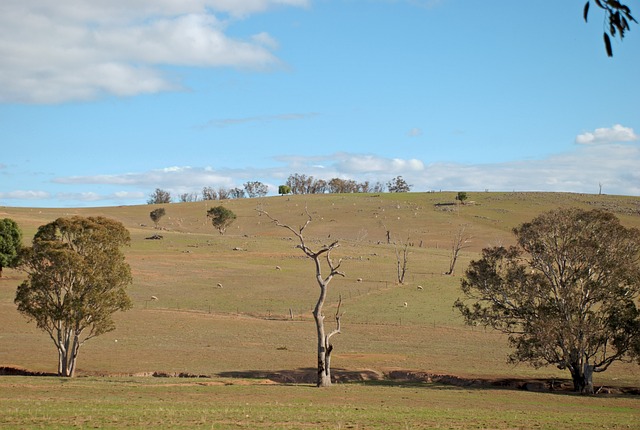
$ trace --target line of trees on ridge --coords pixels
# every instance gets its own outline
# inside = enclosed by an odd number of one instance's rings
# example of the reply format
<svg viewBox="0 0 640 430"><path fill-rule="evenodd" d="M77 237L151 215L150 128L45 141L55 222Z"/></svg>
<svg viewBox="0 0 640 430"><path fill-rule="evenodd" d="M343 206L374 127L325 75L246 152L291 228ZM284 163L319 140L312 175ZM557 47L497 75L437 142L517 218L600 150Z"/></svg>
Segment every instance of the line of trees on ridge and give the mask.
<svg viewBox="0 0 640 430"><path fill-rule="evenodd" d="M411 191L412 185L408 184L400 175L384 184L380 182L373 183L369 181L359 182L349 179L333 178L329 180L319 179L303 174L295 173L288 176L286 183L278 187L279 195L292 194L314 194L337 193L380 193L389 192L394 193ZM215 188L208 186L202 188L202 193L183 193L178 196L178 202L189 202L213 200L220 200L262 197L268 195L269 187L260 181L249 181L243 184L243 188L236 187L232 188L219 187ZM150 195L147 204L166 204L173 202L173 197L169 191L158 188Z"/></svg>

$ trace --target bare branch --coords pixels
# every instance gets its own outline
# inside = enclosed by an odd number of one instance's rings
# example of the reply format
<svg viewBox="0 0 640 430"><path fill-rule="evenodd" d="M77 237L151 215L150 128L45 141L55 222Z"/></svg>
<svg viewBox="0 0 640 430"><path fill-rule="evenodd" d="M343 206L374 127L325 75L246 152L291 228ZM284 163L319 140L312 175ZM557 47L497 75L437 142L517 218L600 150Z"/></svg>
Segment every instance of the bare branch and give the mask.
<svg viewBox="0 0 640 430"><path fill-rule="evenodd" d="M326 336L326 338L327 348L329 345L329 340L333 335L342 333L341 332L341 318L344 314L344 312L340 314L340 310L342 301L342 297L340 294L338 304L335 316L336 324L336 329L335 329Z"/></svg>

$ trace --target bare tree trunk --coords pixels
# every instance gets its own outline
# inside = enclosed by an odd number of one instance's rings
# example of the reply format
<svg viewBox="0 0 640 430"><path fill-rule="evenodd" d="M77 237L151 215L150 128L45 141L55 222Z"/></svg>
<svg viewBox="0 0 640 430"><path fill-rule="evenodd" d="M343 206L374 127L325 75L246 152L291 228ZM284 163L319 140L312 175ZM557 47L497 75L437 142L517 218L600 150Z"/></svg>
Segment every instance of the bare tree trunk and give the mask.
<svg viewBox="0 0 640 430"><path fill-rule="evenodd" d="M451 253L450 263L449 270L444 274L449 275L453 275L459 254L461 250L468 247L468 243L471 239L471 237L465 234L466 226L462 225L457 232L452 240Z"/></svg>
<svg viewBox="0 0 640 430"><path fill-rule="evenodd" d="M395 250L397 262L397 277L399 284L404 284L404 281L407 270L408 256L408 244L409 238L403 247L402 256L398 249L398 245L399 244L395 243Z"/></svg>
<svg viewBox="0 0 640 430"><path fill-rule="evenodd" d="M333 347L329 340L335 334L340 333L340 316L341 297L336 314L336 329L327 334L325 330L323 308L327 293L328 285L335 275L345 276L339 269L341 262L334 264L330 256L331 251L338 246L338 242L336 241L329 245L325 245L315 252L310 249L306 244L303 235L303 231L312 219L307 210L308 219L304 225L297 230L273 218L266 212L259 209L258 212L267 216L278 226L288 229L299 239L300 243L298 246L307 256L313 260L315 266L316 278L317 283L320 289L320 294L313 312L314 319L316 324L317 340L317 387L327 387L331 385L331 379L330 360ZM323 256L326 260L326 264L330 271L329 275L325 278L322 274L322 260Z"/></svg>
<svg viewBox="0 0 640 430"><path fill-rule="evenodd" d="M326 387L331 385L330 361L329 360L331 351L327 349L326 344L327 344L324 326L324 315L322 315L322 306L320 300L313 313L316 325L317 335L317 387Z"/></svg>

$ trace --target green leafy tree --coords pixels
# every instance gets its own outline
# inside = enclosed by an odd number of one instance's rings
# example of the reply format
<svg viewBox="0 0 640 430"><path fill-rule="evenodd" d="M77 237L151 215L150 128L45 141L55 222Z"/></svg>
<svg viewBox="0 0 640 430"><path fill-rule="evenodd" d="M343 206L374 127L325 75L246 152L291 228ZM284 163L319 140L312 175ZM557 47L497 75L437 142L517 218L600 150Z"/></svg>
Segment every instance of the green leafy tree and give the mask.
<svg viewBox="0 0 640 430"><path fill-rule="evenodd" d="M630 30L629 22L637 22L632 15L629 7L616 0L595 0L594 3L600 8L604 10L605 16L605 21L608 21L608 29L605 25L605 29L603 36L606 52L609 57L613 57L613 52L611 42L611 38L619 34L621 41L624 37L626 31ZM587 22L591 3L591 1L586 1L583 11L583 15L585 22Z"/></svg>
<svg viewBox="0 0 640 430"><path fill-rule="evenodd" d="M536 367L551 365L570 370L575 391L593 393L593 373L605 371L614 362L632 359L640 350L640 230L623 227L614 215L599 210L561 209L543 214L513 230L519 246L510 248L498 247L484 249L480 260L472 261L461 283L462 293L473 302L469 306L459 298L454 305L462 314L468 324L481 324L509 334L509 341L514 350L510 357L511 362L526 362Z"/></svg>
<svg viewBox="0 0 640 430"><path fill-rule="evenodd" d="M465 192L458 192L455 198L458 201L462 204L468 199L467 193Z"/></svg>
<svg viewBox="0 0 640 430"><path fill-rule="evenodd" d="M161 219L161 218L165 216L166 212L164 208L157 208L153 210L152 210L149 215L151 219L154 223L155 224L155 228L158 228L158 225Z"/></svg>
<svg viewBox="0 0 640 430"><path fill-rule="evenodd" d="M226 229L236 218L236 214L232 211L228 209L223 206L218 206L211 208L207 211L207 215L211 220L212 224L219 232L222 236L225 233Z"/></svg>
<svg viewBox="0 0 640 430"><path fill-rule="evenodd" d="M18 310L49 335L58 350L58 375L68 377L74 376L80 346L90 339L116 329L112 316L115 312L129 309L132 305L126 291L132 280L129 266L126 262L121 247L130 243L129 231L119 222L102 217L76 217L62 218L40 227L34 237L32 247L25 248L22 266L28 273L28 279L18 286L15 300Z"/></svg>
<svg viewBox="0 0 640 430"><path fill-rule="evenodd" d="M281 195L291 194L291 188L287 185L280 185L278 189L278 193Z"/></svg>
<svg viewBox="0 0 640 430"><path fill-rule="evenodd" d="M6 217L5 219L0 220L0 277L2 277L2 271L4 267L16 267L19 262L19 258L22 240L22 233L19 227L15 221Z"/></svg>

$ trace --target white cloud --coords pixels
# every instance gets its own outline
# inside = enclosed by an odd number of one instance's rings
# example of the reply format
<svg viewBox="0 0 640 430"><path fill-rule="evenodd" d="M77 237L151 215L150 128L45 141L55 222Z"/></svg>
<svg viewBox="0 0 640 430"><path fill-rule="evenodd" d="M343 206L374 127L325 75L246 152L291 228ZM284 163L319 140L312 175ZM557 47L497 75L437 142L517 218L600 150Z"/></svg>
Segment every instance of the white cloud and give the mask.
<svg viewBox="0 0 640 430"><path fill-rule="evenodd" d="M367 155L340 153L331 156L332 163L338 171L348 174L370 174L370 173L394 175L401 174L407 171L420 171L424 169L424 164L421 160L413 159L408 160L397 158L392 159L371 155Z"/></svg>
<svg viewBox="0 0 640 430"><path fill-rule="evenodd" d="M227 27L236 19L279 5L307 6L308 0L99 0L89 2L84 0L69 0L54 2L46 0L4 0L0 6L0 102L49 103L92 99L104 94L124 96L180 89L180 82L164 74L158 66L171 65L209 67L224 66L257 69L278 65L278 59L269 51L277 46L277 42L265 31L244 40L230 37L225 34ZM230 15L223 22L214 13Z"/></svg>
<svg viewBox="0 0 640 430"><path fill-rule="evenodd" d="M0 192L0 199L5 199L28 200L33 200L48 199L51 197L49 193L44 191L22 190L17 190L13 191L5 192Z"/></svg>
<svg viewBox="0 0 640 430"><path fill-rule="evenodd" d="M24 200L29 207L39 200L36 205L73 206L80 202L108 204L143 204L156 187L167 190L176 198L183 193L201 193L203 187L224 188L242 187L246 181L258 180L268 185L272 194L276 192L277 186L284 183L290 174L298 173L326 180L336 178L385 183L399 175L413 186L412 191L441 190L479 192L486 190L495 191L539 191L597 193L601 183L603 193L640 196L640 145L611 144L577 146L574 151L550 156L545 159L483 164L434 163L426 165L422 160L381 157L376 155L343 153L315 156L294 155L276 158L278 165L260 168L251 166L235 169L217 169L209 167L172 166L148 171L122 174L66 177L54 179L53 183L67 187L74 191L53 193L42 191L14 191L0 192L0 199Z"/></svg>
<svg viewBox="0 0 640 430"><path fill-rule="evenodd" d="M230 186L234 183L231 178L225 175L208 168L200 168L174 166L145 172L108 175L80 176L64 177L53 179L53 183L72 185L84 184L97 185L110 185L140 187L147 187L151 192L153 188L165 188L170 189L180 187L193 188L195 183L199 190L204 186Z"/></svg>
<svg viewBox="0 0 640 430"><path fill-rule="evenodd" d="M575 141L579 144L597 144L604 143L625 142L636 141L640 139L635 133L633 129L629 127L625 127L619 124L617 124L609 128L598 128L592 132L586 132L577 136Z"/></svg>

